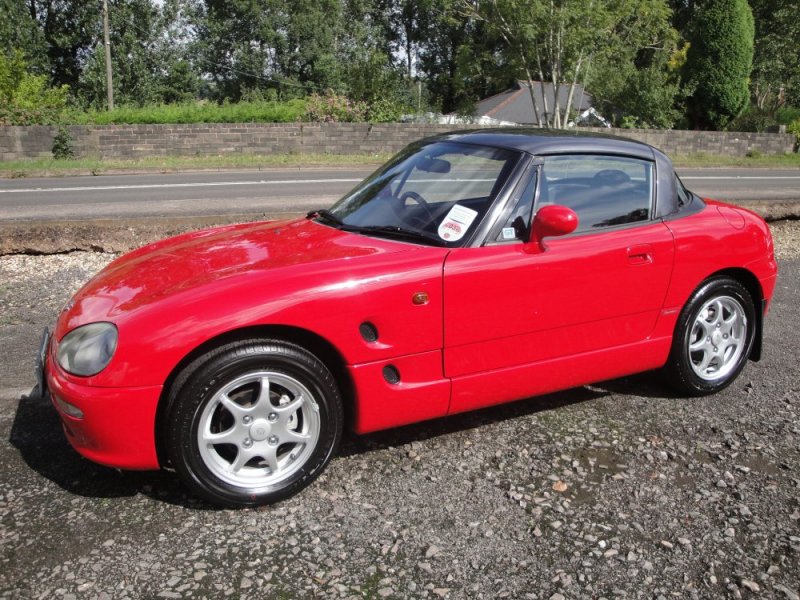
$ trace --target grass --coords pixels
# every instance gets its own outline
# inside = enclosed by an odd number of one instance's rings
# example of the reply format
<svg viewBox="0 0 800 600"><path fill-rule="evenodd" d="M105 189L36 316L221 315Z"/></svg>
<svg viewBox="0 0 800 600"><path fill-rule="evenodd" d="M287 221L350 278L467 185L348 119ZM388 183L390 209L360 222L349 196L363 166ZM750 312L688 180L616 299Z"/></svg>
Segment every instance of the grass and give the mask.
<svg viewBox="0 0 800 600"><path fill-rule="evenodd" d="M263 169L285 167L350 167L379 165L389 159L390 153L344 155L332 154L279 154L263 155L231 153L217 156L182 156L150 157L135 159L106 159L90 158L68 159L38 159L4 162L0 163L0 177L8 178L41 176L96 175L128 171L169 172L196 170ZM672 157L677 167L742 167L765 168L800 168L800 153L786 155L764 155L748 157L734 157L700 154L678 156Z"/></svg>
<svg viewBox="0 0 800 600"><path fill-rule="evenodd" d="M127 171L170 172L196 170L256 169L285 167L372 166L383 163L390 157L390 153L344 155L330 154L281 154L261 155L232 153L218 156L182 156L150 157L135 159L105 159L89 158L67 159L35 159L0 163L0 177L13 178L38 176L97 175Z"/></svg>
<svg viewBox="0 0 800 600"><path fill-rule="evenodd" d="M677 155L671 157L675 166L682 167L742 167L765 168L800 168L800 154L795 153L783 155L762 155L738 157L703 154Z"/></svg>

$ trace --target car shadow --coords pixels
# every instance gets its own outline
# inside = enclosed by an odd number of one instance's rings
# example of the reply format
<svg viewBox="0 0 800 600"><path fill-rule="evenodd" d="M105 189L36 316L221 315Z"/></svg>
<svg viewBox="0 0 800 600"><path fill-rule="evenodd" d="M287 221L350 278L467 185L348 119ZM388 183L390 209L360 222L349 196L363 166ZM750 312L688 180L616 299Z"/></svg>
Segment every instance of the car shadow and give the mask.
<svg viewBox="0 0 800 600"><path fill-rule="evenodd" d="M20 397L8 441L19 451L22 459L31 469L71 494L92 498L108 498L131 497L141 494L162 502L194 509L215 509L215 507L189 495L174 474L164 471L124 471L96 464L80 456L69 444L63 431L60 420L49 399L41 397L35 387L31 393Z"/></svg>
<svg viewBox="0 0 800 600"><path fill-rule="evenodd" d="M671 387L659 371L649 371L591 385L592 388L603 390L616 395L627 395L653 399L678 400L685 397Z"/></svg>
<svg viewBox="0 0 800 600"><path fill-rule="evenodd" d="M553 410L598 399L610 395L607 391L581 387L556 393L533 397L482 409L364 435L345 433L339 452L339 456L347 456L356 455L380 449L407 444L416 441L423 441L446 435L478 428L489 424Z"/></svg>
<svg viewBox="0 0 800 600"><path fill-rule="evenodd" d="M479 410L446 417L364 435L358 435L346 432L339 451L339 456L348 456L434 438L444 435L472 429L496 422L549 411L614 395L625 396L636 396L651 399L676 400L683 398L664 383L657 372L647 372L545 395L532 397Z"/></svg>
<svg viewBox="0 0 800 600"><path fill-rule="evenodd" d="M141 494L161 502L198 510L218 510L218 508L189 494L174 473L167 471L126 471L102 466L81 457L67 442L58 416L48 398L43 398L35 391L20 397L8 441L20 452L20 456L31 469L71 494L89 498L109 498L132 497ZM631 395L649 398L679 398L656 380L652 374L641 374L487 408L365 435L345 433L337 456L346 457L368 453L381 449L435 438L484 426L489 424L558 409L614 395Z"/></svg>

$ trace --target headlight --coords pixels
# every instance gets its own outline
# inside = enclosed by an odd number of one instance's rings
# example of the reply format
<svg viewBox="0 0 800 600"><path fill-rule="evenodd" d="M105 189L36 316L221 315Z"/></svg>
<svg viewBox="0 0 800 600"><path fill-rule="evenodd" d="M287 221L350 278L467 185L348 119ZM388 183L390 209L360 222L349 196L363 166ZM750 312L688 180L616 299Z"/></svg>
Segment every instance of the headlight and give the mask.
<svg viewBox="0 0 800 600"><path fill-rule="evenodd" d="M77 328L68 333L59 343L57 351L57 362L66 371L75 375L84 376L89 376L97 374L107 366L113 355L117 345L118 333L115 325L105 322L87 324Z"/></svg>

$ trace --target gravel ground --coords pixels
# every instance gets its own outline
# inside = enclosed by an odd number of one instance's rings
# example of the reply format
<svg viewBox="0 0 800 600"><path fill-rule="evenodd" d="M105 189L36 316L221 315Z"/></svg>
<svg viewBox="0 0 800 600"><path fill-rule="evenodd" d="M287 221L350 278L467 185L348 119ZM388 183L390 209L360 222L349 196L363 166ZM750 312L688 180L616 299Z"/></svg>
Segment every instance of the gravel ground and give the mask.
<svg viewBox="0 0 800 600"><path fill-rule="evenodd" d="M349 436L324 475L301 495L264 510L216 510L189 497L171 473L118 472L80 459L66 443L53 410L44 401L24 395L33 386L30 365L38 334L74 290L113 255L83 252L51 256L9 256L0 258L0 537L0 598L417 598L706 598L729 597L797 598L800 591L800 337L800 221L773 223L781 270L776 297L767 321L764 360L750 364L734 385L716 396L690 400L673 396L653 375L630 377L469 414L362 437Z"/></svg>

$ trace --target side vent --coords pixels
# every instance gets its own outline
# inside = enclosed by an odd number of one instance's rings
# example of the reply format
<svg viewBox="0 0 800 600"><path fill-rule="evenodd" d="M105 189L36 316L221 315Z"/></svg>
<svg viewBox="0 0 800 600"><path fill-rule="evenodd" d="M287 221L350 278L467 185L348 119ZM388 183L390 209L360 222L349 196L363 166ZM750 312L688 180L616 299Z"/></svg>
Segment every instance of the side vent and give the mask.
<svg viewBox="0 0 800 600"><path fill-rule="evenodd" d="M382 370L384 378L387 382L394 385L400 382L400 376L399 372L395 366L391 365L387 365Z"/></svg>
<svg viewBox="0 0 800 600"><path fill-rule="evenodd" d="M359 329L360 334L365 341L369 343L375 343L378 339L378 330L372 323L368 322L364 322L360 324Z"/></svg>

